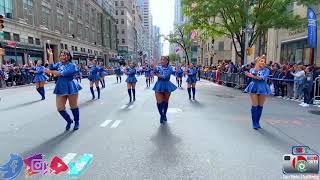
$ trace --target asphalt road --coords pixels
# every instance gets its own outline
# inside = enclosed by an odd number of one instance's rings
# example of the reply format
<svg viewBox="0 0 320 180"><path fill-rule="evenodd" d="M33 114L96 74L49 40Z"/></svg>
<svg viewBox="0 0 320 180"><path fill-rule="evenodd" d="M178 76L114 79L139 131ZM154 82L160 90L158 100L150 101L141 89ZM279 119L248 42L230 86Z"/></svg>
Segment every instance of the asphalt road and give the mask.
<svg viewBox="0 0 320 180"><path fill-rule="evenodd" d="M274 180L283 178L282 167L282 156L291 152L291 145L307 145L316 153L320 153L320 116L311 114L307 111L316 107L304 108L299 106L294 102L273 98L268 99L262 119L262 129L258 131L251 129L250 114L250 102L248 96L240 91L217 85L202 79L198 84L196 101L188 101L186 87L184 82L184 89L179 89L172 94L168 112L168 124L160 125L153 91L145 87L144 78L139 76L137 87L137 102L127 105L128 99L125 83L116 84L114 75L106 78L107 88L102 90L102 96L100 100L92 101L87 79L82 80L83 89L80 94L80 107L81 125L79 130L75 132L64 132L65 122L55 110L55 97L52 93L55 84L48 84L46 88L47 100L39 101L40 97L33 87L24 87L13 89L0 90L1 99L0 104L0 164L7 163L10 153L16 153L25 158L36 153L43 153L48 164L53 156L70 157L70 162L76 161L84 154L89 154L93 156L91 163L79 178L80 179L181 179L206 179L248 180L266 179ZM59 175L34 175L26 179L65 179L69 177L66 172ZM17 179L25 179L25 167Z"/></svg>

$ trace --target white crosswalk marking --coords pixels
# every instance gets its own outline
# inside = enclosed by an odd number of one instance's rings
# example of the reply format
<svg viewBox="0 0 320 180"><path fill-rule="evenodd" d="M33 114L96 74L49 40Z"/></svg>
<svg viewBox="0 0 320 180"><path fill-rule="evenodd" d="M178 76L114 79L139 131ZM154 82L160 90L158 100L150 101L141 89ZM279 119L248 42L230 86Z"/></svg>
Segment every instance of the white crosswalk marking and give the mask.
<svg viewBox="0 0 320 180"><path fill-rule="evenodd" d="M117 120L112 124L111 128L117 128L122 121L123 120Z"/></svg>
<svg viewBox="0 0 320 180"><path fill-rule="evenodd" d="M69 153L64 157L62 159L65 164L68 164L76 157L77 153Z"/></svg>
<svg viewBox="0 0 320 180"><path fill-rule="evenodd" d="M112 120L107 120L103 122L100 126L101 127L106 127L110 122L111 124Z"/></svg>

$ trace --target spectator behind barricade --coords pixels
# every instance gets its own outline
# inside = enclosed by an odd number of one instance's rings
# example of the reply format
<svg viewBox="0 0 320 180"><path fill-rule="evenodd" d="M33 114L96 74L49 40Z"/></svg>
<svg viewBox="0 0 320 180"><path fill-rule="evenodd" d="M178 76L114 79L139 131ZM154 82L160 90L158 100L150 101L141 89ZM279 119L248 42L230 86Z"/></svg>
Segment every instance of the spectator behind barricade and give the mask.
<svg viewBox="0 0 320 180"><path fill-rule="evenodd" d="M279 79L281 79L282 78L281 73L282 75L282 70L281 70L279 65L276 63L275 63L272 68L272 73L273 71L272 78L273 80L272 81L274 88L274 96L280 96L281 86Z"/></svg>
<svg viewBox="0 0 320 180"><path fill-rule="evenodd" d="M294 77L294 82L295 84L294 89L295 99L301 100L303 96L302 87L303 89L303 80L305 76L304 66L303 65L299 65L298 67L297 65L296 72L294 73L291 72L291 73Z"/></svg>
<svg viewBox="0 0 320 180"><path fill-rule="evenodd" d="M302 90L304 95L304 102L300 104L300 105L304 107L308 107L312 102L312 95L311 95L313 87L313 68L310 66L306 68L306 74L303 80Z"/></svg>
<svg viewBox="0 0 320 180"><path fill-rule="evenodd" d="M287 97L288 99L292 99L294 96L294 76L291 74L295 72L294 71L293 65L287 65L286 64L287 68L284 79L286 80L287 88Z"/></svg>

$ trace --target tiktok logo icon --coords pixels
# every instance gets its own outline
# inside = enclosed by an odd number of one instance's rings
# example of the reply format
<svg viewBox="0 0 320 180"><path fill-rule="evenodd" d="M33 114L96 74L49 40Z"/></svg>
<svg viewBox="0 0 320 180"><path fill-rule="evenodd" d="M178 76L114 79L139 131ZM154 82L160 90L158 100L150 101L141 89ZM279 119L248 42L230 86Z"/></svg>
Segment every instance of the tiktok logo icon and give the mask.
<svg viewBox="0 0 320 180"><path fill-rule="evenodd" d="M23 162L22 158L19 155L13 154L10 155L10 160L5 164L4 165L0 165L0 179L9 180L15 179L20 173L23 167Z"/></svg>

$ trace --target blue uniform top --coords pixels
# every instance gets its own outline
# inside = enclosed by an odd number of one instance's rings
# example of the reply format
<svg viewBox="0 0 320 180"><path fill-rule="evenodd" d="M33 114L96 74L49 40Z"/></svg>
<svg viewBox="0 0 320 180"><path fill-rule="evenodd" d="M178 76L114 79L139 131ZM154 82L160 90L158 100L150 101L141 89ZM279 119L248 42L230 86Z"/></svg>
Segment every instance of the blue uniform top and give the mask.
<svg viewBox="0 0 320 180"><path fill-rule="evenodd" d="M182 69L180 68L178 69L177 69L175 73L176 77L183 77L183 73L184 73Z"/></svg>
<svg viewBox="0 0 320 180"><path fill-rule="evenodd" d="M147 67L144 69L145 75L146 77L150 77L151 75L151 68Z"/></svg>
<svg viewBox="0 0 320 180"><path fill-rule="evenodd" d="M187 71L187 73L188 77L186 82L191 83L196 83L197 79L197 77L196 76L198 71L196 67L192 67L194 68L189 68Z"/></svg>
<svg viewBox="0 0 320 180"><path fill-rule="evenodd" d="M99 73L100 69L100 67L96 66L89 66L90 70L89 71L90 75L89 73L88 79L91 81L99 81L100 79Z"/></svg>
<svg viewBox="0 0 320 180"><path fill-rule="evenodd" d="M249 84L244 91L244 92L249 93L256 94L269 95L272 93L270 88L268 84L267 85L267 80L270 74L270 70L267 68L263 68L259 70L258 71L253 68L251 70L250 68L250 73L263 79L260 80L252 78L252 80Z"/></svg>
<svg viewBox="0 0 320 180"><path fill-rule="evenodd" d="M77 74L78 70L77 66L73 63L69 62L65 64L60 62L59 62L55 64L50 64L49 67L50 70L57 70L60 74L56 83L56 86L54 90L54 94L56 94L60 96L70 95L74 94L78 94L78 91L81 89L79 85L75 80L74 82L74 76Z"/></svg>
<svg viewBox="0 0 320 180"><path fill-rule="evenodd" d="M155 74L159 74L160 76L157 81L153 88L154 91L157 92L172 92L176 90L177 88L170 80L171 74L175 73L174 72L173 68L170 66L166 67L158 66L155 71Z"/></svg>
<svg viewBox="0 0 320 180"><path fill-rule="evenodd" d="M100 66L99 69L100 67L99 72L100 77L106 76L109 74L105 71L105 67L104 66Z"/></svg>
<svg viewBox="0 0 320 180"><path fill-rule="evenodd" d="M115 74L119 76L122 75L122 71L120 67L118 67L114 69Z"/></svg>
<svg viewBox="0 0 320 180"><path fill-rule="evenodd" d="M134 68L129 67L127 70L127 73L126 73L128 76L126 80L127 83L136 83L137 81L136 76L135 76L137 72L138 71Z"/></svg>
<svg viewBox="0 0 320 180"><path fill-rule="evenodd" d="M34 71L35 75L34 80L33 82L37 83L38 82L43 82L47 80L48 78L45 74L45 67L43 66L37 66L33 68L32 68L35 72Z"/></svg>

